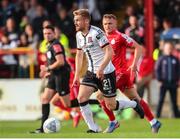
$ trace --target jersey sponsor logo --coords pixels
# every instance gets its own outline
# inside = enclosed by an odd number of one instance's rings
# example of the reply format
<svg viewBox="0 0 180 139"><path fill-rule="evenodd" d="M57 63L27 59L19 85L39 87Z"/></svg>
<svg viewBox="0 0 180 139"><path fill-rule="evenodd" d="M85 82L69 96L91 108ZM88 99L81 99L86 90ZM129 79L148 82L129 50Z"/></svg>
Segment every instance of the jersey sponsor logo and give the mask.
<svg viewBox="0 0 180 139"><path fill-rule="evenodd" d="M114 43L115 45L115 41L114 37L111 41L112 46Z"/></svg>
<svg viewBox="0 0 180 139"><path fill-rule="evenodd" d="M60 45L59 44L55 44L54 46L53 44L53 48L56 53L63 51L62 50Z"/></svg>
<svg viewBox="0 0 180 139"><path fill-rule="evenodd" d="M50 51L48 51L47 54L47 58L50 59L51 59L52 55Z"/></svg>
<svg viewBox="0 0 180 139"><path fill-rule="evenodd" d="M122 34L122 37L129 43L133 42L132 38L131 38L127 35L126 34Z"/></svg>

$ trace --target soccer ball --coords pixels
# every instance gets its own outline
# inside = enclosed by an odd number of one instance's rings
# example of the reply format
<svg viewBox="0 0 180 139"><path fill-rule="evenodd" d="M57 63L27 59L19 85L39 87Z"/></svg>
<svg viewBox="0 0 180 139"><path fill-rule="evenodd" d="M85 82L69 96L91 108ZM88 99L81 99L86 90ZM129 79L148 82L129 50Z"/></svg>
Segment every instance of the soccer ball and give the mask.
<svg viewBox="0 0 180 139"><path fill-rule="evenodd" d="M49 118L44 122L43 127L45 133L54 133L59 131L61 126L60 123L61 122L57 119L52 117L53 118Z"/></svg>

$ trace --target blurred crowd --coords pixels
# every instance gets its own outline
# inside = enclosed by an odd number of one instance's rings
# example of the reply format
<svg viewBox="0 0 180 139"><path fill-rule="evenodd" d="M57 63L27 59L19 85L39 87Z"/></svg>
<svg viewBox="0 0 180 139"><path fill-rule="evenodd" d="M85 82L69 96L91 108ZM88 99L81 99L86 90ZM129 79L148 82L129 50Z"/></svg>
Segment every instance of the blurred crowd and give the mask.
<svg viewBox="0 0 180 139"><path fill-rule="evenodd" d="M35 69L35 77L38 77L39 65L43 62L44 58L41 54L45 52L45 41L43 41L43 37L42 33L43 23L45 26L48 22L56 26L57 37L66 48L66 53L68 57L72 57L74 51L71 49L76 48L75 35L75 28L74 30L72 11L79 8L88 8L92 16L92 24L97 26L101 26L101 18L104 13L124 10L123 6L125 2L124 0L119 0L121 1L114 0L111 2L107 1L85 0L73 0L71 1L59 0L1 0L0 5L0 49L10 49L22 47L29 47L33 49L35 53L31 61L27 54L18 55L14 54L0 54L0 60L1 78L29 78L29 65L33 62ZM164 40L166 33L170 29L175 27L179 27L180 23L179 17L180 15L178 14L179 10L178 0L171 1L165 0L154 0L154 9L155 14L153 24L154 22L154 34L155 40L154 49L156 50L153 56L156 60L162 51L163 43L160 43L160 40ZM144 30L144 5L143 0L137 0L137 4L135 6L129 5L126 6L124 19L120 22L123 22L119 28L120 31L125 33L135 39L140 44L144 45L144 39L145 35ZM174 46L179 50L179 44ZM179 57L179 52L175 54ZM111 7L114 7L113 11Z"/></svg>
<svg viewBox="0 0 180 139"><path fill-rule="evenodd" d="M32 60L27 54L18 55L16 54L0 54L0 78L29 78L29 65L33 62L35 70L35 77L38 77L39 66L44 60L44 58L41 54L45 52L46 48L45 47L46 41L43 41L42 29L44 24L50 23L56 26L56 31L58 39L60 39L62 44L66 47L66 49L68 56L71 56L71 49L76 48L75 35L75 31L73 21L72 11L73 11L79 8L88 8L92 16L92 20L93 24L99 25L101 20L101 16L107 9L114 3L108 4L109 2L105 1L87 0L39 0L1 0L0 3L0 50L8 50L21 47L25 47L32 48L35 53Z"/></svg>

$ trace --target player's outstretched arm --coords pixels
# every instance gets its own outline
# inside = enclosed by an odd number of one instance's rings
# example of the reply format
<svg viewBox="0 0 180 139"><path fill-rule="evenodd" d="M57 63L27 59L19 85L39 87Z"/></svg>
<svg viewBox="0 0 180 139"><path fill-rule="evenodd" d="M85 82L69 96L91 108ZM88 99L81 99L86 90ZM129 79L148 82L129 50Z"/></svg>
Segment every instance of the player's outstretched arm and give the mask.
<svg viewBox="0 0 180 139"><path fill-rule="evenodd" d="M135 40L133 43L133 47L135 48L134 57L132 64L132 65L127 69L131 71L131 75L134 73L136 75L137 68L137 64L140 57L142 53L142 49L143 49L141 45L139 45Z"/></svg>
<svg viewBox="0 0 180 139"><path fill-rule="evenodd" d="M78 49L76 53L75 62L75 66L76 66L75 70L75 74L72 86L77 85L79 85L80 75L80 71L82 67L83 59L83 51Z"/></svg>

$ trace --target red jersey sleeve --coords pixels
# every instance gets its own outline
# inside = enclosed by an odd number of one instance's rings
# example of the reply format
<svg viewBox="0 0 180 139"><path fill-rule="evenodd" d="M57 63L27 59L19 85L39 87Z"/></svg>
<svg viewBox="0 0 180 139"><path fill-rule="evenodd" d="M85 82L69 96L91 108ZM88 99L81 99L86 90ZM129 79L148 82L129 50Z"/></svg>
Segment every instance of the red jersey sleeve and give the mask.
<svg viewBox="0 0 180 139"><path fill-rule="evenodd" d="M122 38L121 38L123 42L123 44L127 47L132 47L134 42L134 40L132 38L125 34L121 34Z"/></svg>
<svg viewBox="0 0 180 139"><path fill-rule="evenodd" d="M53 49L55 53L56 54L60 54L62 51L62 49L60 45L59 44L55 44L53 45Z"/></svg>

